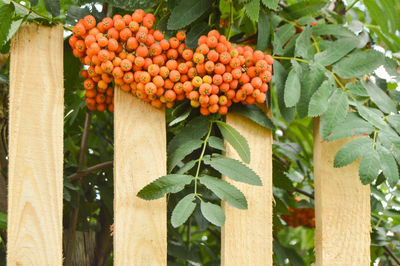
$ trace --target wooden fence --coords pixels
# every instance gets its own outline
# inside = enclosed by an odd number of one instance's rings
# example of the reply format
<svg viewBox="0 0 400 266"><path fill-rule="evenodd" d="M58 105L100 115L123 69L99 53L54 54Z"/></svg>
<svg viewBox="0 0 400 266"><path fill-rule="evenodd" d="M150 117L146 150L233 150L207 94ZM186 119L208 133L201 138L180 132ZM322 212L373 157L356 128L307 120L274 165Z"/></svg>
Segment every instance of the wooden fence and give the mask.
<svg viewBox="0 0 400 266"><path fill-rule="evenodd" d="M63 153L63 30L62 26L48 27L33 25L23 25L12 41L11 52L9 142L8 247L7 257L8 265L62 265L63 260L62 245ZM114 167L115 192L114 209L115 213L114 246L115 265L166 265L167 253L166 198L155 201L145 201L135 196L138 190L154 178L166 174L166 142L165 113L117 89L115 93L115 144ZM370 198L369 186L362 186L358 176L358 162L340 169L333 169L333 158L335 153L347 140L332 142L321 142L318 130L318 119L314 126L315 207L316 211L316 265L370 265ZM257 187L236 183L247 197L249 205L249 210L239 210L222 203L226 216L226 223L222 230L221 264L225 266L244 265L272 265L272 209L273 203L272 180L272 132L238 115L227 115L227 122L240 131L249 142L252 158L250 166L262 177L263 187ZM239 158L235 151L227 144L227 156ZM145 119L141 113L146 113Z"/></svg>

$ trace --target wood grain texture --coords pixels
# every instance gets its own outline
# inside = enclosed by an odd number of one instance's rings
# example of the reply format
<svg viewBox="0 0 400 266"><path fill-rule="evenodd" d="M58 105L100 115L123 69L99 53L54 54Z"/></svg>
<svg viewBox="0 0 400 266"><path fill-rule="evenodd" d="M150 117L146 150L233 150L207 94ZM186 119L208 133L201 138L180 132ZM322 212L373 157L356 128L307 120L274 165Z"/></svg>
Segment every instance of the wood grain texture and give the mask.
<svg viewBox="0 0 400 266"><path fill-rule="evenodd" d="M222 227L221 258L221 265L226 266L232 266L255 265L259 266L268 265L272 265L272 245L273 241L272 234L272 203L273 199L272 186L272 135L271 131L260 126L246 118L235 114L227 114L226 121L243 135L249 143L251 155L251 161L249 165L262 179L263 186L254 186L234 181L224 178L240 189L244 194L248 201L248 210L241 210L221 202L226 215L226 219L225 226ZM231 158L240 159L240 158L232 146L226 143L227 150L226 155Z"/></svg>
<svg viewBox="0 0 400 266"><path fill-rule="evenodd" d="M54 27L41 26L34 24L24 24L12 40L11 49L10 87L9 152L8 228L8 246L7 259L8 265L62 265L62 223L63 177L63 115L64 111L63 66L63 29L61 25Z"/></svg>
<svg viewBox="0 0 400 266"><path fill-rule="evenodd" d="M352 265L357 266L370 265L370 187L362 184L358 176L359 160L348 166L341 168L333 168L333 161L338 150L346 143L352 139L351 138L330 142L322 142L319 132L319 119L314 119L314 168L315 190L316 232L315 238L316 258L316 265Z"/></svg>
<svg viewBox="0 0 400 266"><path fill-rule="evenodd" d="M114 210L115 214L114 225L114 255L115 265L166 265L167 247L167 240L166 201L165 197L159 200L147 201L140 199L136 195L139 190L155 179L166 174L166 135L165 112L157 109L137 98L117 88L115 92L114 136L115 140L114 161Z"/></svg>

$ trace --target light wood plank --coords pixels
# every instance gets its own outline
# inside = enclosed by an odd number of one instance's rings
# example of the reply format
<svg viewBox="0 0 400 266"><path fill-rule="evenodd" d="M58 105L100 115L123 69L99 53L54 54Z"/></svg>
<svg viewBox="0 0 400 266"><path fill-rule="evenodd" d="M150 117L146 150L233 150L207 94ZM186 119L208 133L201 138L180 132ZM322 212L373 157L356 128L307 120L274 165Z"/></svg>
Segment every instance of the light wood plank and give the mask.
<svg viewBox="0 0 400 266"><path fill-rule="evenodd" d="M153 201L145 201L136 196L137 192L143 187L155 179L166 174L166 136L165 111L157 109L137 98L116 88L115 94L114 135L115 140L114 161L114 185L115 189L114 200L115 223L114 228L114 251L115 265L166 265L167 243L166 198Z"/></svg>
<svg viewBox="0 0 400 266"><path fill-rule="evenodd" d="M315 240L316 256L316 265L342 265L355 266L370 265L370 187L361 184L358 173L359 160L348 166L341 168L334 168L333 163L334 157L338 150L346 143L352 139L351 138L330 142L322 142L319 132L319 119L314 119L314 168L315 190L316 230Z"/></svg>
<svg viewBox="0 0 400 266"><path fill-rule="evenodd" d="M9 182L8 205L8 265L62 265L62 215L63 183L63 114L64 110L63 101L63 26L49 27L32 24L24 24L13 38L11 48L10 86L9 154Z"/></svg>
<svg viewBox="0 0 400 266"><path fill-rule="evenodd" d="M261 265L272 265L272 203L273 199L272 188L272 132L243 117L235 114L227 114L226 122L235 128L246 138L249 143L251 154L251 161L249 165L262 179L263 186L253 186L229 180L232 183L242 191L248 200L248 210L240 210L222 202L222 205L226 215L226 219L225 226L222 227L221 258L221 265L226 266ZM227 151L226 155L231 158L240 159L235 150L226 142Z"/></svg>

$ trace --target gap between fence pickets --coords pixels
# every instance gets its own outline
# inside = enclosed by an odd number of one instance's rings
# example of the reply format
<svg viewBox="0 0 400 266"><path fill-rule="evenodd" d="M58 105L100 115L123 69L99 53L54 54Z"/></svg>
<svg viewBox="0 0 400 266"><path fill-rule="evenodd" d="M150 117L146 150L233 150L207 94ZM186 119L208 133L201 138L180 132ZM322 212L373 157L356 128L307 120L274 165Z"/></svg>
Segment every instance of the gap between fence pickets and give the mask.
<svg viewBox="0 0 400 266"><path fill-rule="evenodd" d="M114 102L115 106L114 121L114 229L114 257L115 265L167 265L167 219L166 198L149 201L142 200L136 196L137 192L146 185L161 176L167 175L166 162L167 157L166 146L166 134L165 111L157 109L142 100L116 88Z"/></svg>
<svg viewBox="0 0 400 266"><path fill-rule="evenodd" d="M241 133L249 143L251 160L249 167L255 171L261 178L263 186L253 186L238 182L232 181L225 177L224 179L232 183L243 192L248 202L248 210L240 210L222 202L222 205L226 215L226 219L225 226L222 227L221 248L221 266L227 266L260 265L272 265L272 246L273 242L272 229L272 219L273 215L272 206L273 197L272 186L272 131L258 125L245 117L235 114L228 114L225 121ZM240 158L232 146L226 142L226 156L240 160Z"/></svg>
<svg viewBox="0 0 400 266"><path fill-rule="evenodd" d="M62 265L62 223L63 201L63 124L64 101L63 76L63 26L48 27L35 24L23 24L11 42L10 89L9 150L8 229L7 258L8 265Z"/></svg>
<svg viewBox="0 0 400 266"><path fill-rule="evenodd" d="M362 185L358 174L359 164L359 160L346 167L340 168L333 168L334 157L339 149L346 143L354 138L348 138L332 142L322 141L319 132L319 118L314 120L314 171L316 228L315 235L316 265L358 265L356 266L370 265L370 191L369 185Z"/></svg>

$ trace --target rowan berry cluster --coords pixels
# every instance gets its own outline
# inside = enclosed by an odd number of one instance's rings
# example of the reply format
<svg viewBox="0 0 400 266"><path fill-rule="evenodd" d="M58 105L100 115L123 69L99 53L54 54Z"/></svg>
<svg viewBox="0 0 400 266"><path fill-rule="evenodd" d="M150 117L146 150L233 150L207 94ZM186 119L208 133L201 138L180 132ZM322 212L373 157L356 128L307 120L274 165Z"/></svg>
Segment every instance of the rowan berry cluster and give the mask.
<svg viewBox="0 0 400 266"><path fill-rule="evenodd" d="M315 212L313 208L299 208L295 209L289 208L290 215L283 214L281 217L288 225L293 227L295 228L299 226L307 227L311 228L315 228Z"/></svg>
<svg viewBox="0 0 400 266"><path fill-rule="evenodd" d="M164 105L169 108L173 107L176 102L189 99L192 107L199 108L202 115L213 113L227 114L229 105L239 102L246 104L263 103L266 98L266 94L271 76L273 59L270 55L266 55L261 51L254 51L250 46L240 47L234 47L226 38L215 30L210 31L207 36L201 36L195 51L186 47L185 43L186 35L184 31L180 31L173 37L166 39L161 31L152 29L156 19L152 13L146 13L142 10L135 10L132 15L116 15L111 18L107 17L97 24L95 18L90 15L79 21L73 28L73 35L68 39L75 56L80 58L81 62L87 66L81 72L81 76L85 79L84 84L86 92L86 105L91 110L103 111L107 109L112 112L114 108L113 94L115 88L131 93L158 108Z"/></svg>

